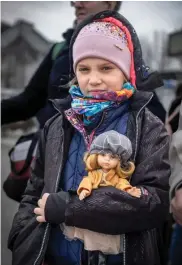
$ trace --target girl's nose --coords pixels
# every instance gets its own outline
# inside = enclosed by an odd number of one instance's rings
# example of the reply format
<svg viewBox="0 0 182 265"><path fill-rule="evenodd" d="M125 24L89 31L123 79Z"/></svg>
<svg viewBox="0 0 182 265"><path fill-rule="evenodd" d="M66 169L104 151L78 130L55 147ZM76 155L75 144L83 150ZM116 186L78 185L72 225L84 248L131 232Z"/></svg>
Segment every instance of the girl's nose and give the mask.
<svg viewBox="0 0 182 265"><path fill-rule="evenodd" d="M98 75L93 73L93 75L92 73L89 77L89 84L93 86L96 86L101 84L102 82Z"/></svg>

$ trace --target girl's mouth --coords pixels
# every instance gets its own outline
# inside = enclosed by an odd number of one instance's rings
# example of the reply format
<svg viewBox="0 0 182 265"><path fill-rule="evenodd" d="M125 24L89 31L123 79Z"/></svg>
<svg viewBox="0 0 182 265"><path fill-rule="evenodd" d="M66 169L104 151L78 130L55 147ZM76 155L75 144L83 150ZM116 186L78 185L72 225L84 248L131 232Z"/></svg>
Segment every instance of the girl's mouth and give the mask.
<svg viewBox="0 0 182 265"><path fill-rule="evenodd" d="M98 94L102 94L106 92L106 90L93 90L88 92L93 95Z"/></svg>

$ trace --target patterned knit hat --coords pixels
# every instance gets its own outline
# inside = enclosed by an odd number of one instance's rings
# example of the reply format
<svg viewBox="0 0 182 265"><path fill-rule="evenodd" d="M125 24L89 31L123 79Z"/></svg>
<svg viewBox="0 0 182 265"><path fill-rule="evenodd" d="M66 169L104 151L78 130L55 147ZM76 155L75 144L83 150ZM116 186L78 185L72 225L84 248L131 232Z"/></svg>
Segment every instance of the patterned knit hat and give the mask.
<svg viewBox="0 0 182 265"><path fill-rule="evenodd" d="M113 130L100 134L98 137L95 138L90 147L89 153L92 154L99 154L110 153L114 155L118 155L121 158L122 162L122 163L126 163L131 156L132 154L132 148L131 141L126 136L119 133Z"/></svg>
<svg viewBox="0 0 182 265"><path fill-rule="evenodd" d="M131 57L131 53L128 47L128 43L125 32L121 28L114 24L109 22L100 21L96 21L90 24L89 24L82 28L77 37L74 43L73 48L73 68L75 72L76 66L79 61L86 58L91 57L96 57L104 59L109 61L113 63L120 68L123 73L124 73L128 80L130 80Z"/></svg>

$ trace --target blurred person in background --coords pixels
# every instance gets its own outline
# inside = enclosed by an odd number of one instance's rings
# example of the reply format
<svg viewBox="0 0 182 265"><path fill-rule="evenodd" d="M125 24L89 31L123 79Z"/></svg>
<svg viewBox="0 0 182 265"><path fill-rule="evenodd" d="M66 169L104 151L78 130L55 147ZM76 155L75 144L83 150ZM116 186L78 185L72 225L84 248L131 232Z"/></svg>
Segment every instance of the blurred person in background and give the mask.
<svg viewBox="0 0 182 265"><path fill-rule="evenodd" d="M170 188L171 210L176 223L174 229L172 238L171 243L170 255L171 265L181 265L182 263L182 103L181 103L179 115L179 125L178 129L172 136L172 140L170 148L170 159L171 165Z"/></svg>
<svg viewBox="0 0 182 265"><path fill-rule="evenodd" d="M72 1L71 5L75 10L76 19L73 28L66 30L63 34L64 41L60 43L54 44L38 68L23 92L19 95L2 101L1 106L1 119L2 125L5 124L26 120L35 116L37 118L41 128L44 126L45 122L55 114L55 110L52 108L52 104L49 104L49 99L64 98L68 95L68 89L63 87L71 79L70 75L71 69L69 62L69 44L75 28L82 20L91 14L106 10L112 10L119 11L122 1ZM166 113L155 92L153 98L147 107L165 123L165 119Z"/></svg>
<svg viewBox="0 0 182 265"><path fill-rule="evenodd" d="M166 128L168 132L169 135L173 137L173 143L172 141L171 150L175 148L173 145L175 143L176 145L176 140L174 140L175 139L179 139L179 136L177 138L174 133L178 130L179 119L180 115L180 107L182 99L182 83L179 83L176 89L175 97L170 106L169 109L167 116L166 123ZM167 242L166 247L167 247L169 243L170 251L170 259L173 261L172 264L177 265L178 263L174 263L174 258L180 256L176 253L178 253L178 246L176 249L176 247L180 242L179 246L181 247L182 245L182 241L177 242L180 238L181 235L181 241L182 239L182 230L178 224L175 224L173 229L174 220L171 214L170 213L168 222L166 224L166 228L164 232L165 242ZM177 152L174 156L174 150L171 158L173 163L177 156ZM172 173L170 181L175 182L175 179ZM181 260L180 264L182 264L182 259ZM180 135L178 131L177 135ZM173 182L172 186L175 185ZM172 181L173 177L174 181Z"/></svg>
<svg viewBox="0 0 182 265"><path fill-rule="evenodd" d="M166 127L170 135L171 135L177 131L178 127L179 120L180 106L182 99L182 83L179 83L176 89L175 98L172 102L169 109L168 113L168 117L166 121Z"/></svg>

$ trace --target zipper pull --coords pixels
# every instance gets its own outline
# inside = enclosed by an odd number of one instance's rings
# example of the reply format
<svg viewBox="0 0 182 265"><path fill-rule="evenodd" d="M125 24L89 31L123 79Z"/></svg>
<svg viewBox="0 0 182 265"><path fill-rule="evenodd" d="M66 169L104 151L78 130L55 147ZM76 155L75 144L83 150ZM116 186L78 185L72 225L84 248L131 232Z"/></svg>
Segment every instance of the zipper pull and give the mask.
<svg viewBox="0 0 182 265"><path fill-rule="evenodd" d="M87 137L89 138L88 145L88 150L90 150L90 147L92 143L94 137L95 131L96 130L92 131L92 133Z"/></svg>

